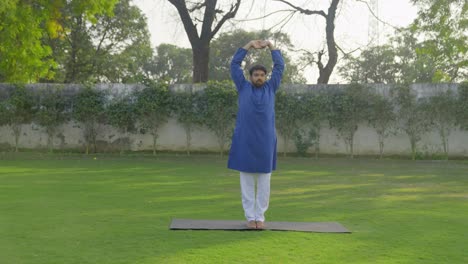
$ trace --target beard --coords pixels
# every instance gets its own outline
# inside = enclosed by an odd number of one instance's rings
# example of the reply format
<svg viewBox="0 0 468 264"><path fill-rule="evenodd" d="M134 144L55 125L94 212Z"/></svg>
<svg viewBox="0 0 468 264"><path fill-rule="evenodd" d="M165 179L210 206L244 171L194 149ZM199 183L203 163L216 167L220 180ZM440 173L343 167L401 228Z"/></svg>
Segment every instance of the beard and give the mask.
<svg viewBox="0 0 468 264"><path fill-rule="evenodd" d="M257 86L257 88L262 86L264 83L262 80L258 80L253 83L256 88Z"/></svg>

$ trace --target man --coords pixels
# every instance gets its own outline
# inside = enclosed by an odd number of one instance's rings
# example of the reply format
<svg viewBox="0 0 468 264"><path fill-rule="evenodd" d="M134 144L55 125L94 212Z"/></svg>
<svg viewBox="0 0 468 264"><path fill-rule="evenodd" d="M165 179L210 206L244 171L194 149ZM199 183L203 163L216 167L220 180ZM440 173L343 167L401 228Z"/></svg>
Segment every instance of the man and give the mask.
<svg viewBox="0 0 468 264"><path fill-rule="evenodd" d="M270 41L260 40L254 40L237 50L231 62L231 76L238 92L238 112L228 162L228 168L240 171L240 181L243 207L247 223L247 227L253 229L264 229L265 214L269 204L271 172L276 169L276 151L277 141L275 127L275 94L280 85L284 67L284 62L280 51L274 48ZM255 65L249 70L250 82L245 79L241 64L249 49L262 49L267 47L270 49L274 65L270 79L266 82L267 70L263 65ZM255 184L257 180L257 190L255 193Z"/></svg>

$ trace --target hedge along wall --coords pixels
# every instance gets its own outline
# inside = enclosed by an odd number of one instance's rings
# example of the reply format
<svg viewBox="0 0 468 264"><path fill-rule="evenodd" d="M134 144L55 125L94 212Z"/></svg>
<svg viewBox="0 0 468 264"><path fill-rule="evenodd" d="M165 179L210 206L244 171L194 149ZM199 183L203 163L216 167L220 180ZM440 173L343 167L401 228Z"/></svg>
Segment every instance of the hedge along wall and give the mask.
<svg viewBox="0 0 468 264"><path fill-rule="evenodd" d="M157 140L157 150L186 151L186 131L183 125L173 115L159 129ZM360 122L353 136L352 150L355 155L379 155L379 143L377 131L366 122ZM346 154L350 152L349 145L344 139L343 134L338 131L336 127L330 127L330 120L322 120L321 125L319 143L320 153L329 154ZM83 124L70 120L57 131L53 144L56 149L63 149L84 150L85 140L83 134ZM18 142L19 148L43 149L47 148L47 135L44 128L32 122L21 126L21 137ZM201 125L193 128L191 135L191 141L190 150L195 151L219 151L220 147L217 134L206 126ZM401 130L396 130L385 138L385 147L384 154L389 155L410 155L412 151L409 137ZM102 131L97 136L97 148L99 152L112 151L118 150L123 137L121 132L112 126L105 124L101 124ZM445 152L438 131L432 127L426 132L422 133L421 138L417 143L416 150L424 155L436 155ZM320 93L333 94L346 89L347 85L282 85L281 90L287 94L301 95ZM468 156L468 132L455 128L448 137L449 153L453 156ZM428 98L440 92L450 91L457 92L458 84L414 84L410 86L417 99ZM140 129L130 133L124 139L128 141L130 150L152 150L153 137L146 131ZM145 85L107 84L98 84L94 88L106 92L108 99L116 98L132 92L144 89ZM26 85L28 91L36 95L42 90L61 86L65 95L71 97L83 89L82 85L36 84ZM4 151L14 147L15 137L10 126L4 124L0 129L0 146ZM296 152L298 148L296 137L291 136L286 144L283 136L278 131L278 152ZM204 85L177 84L168 88L174 93L192 93L206 89ZM393 86L380 84L367 85L371 90L388 98ZM7 92L12 89L12 85L6 84L0 84L0 100L5 101ZM314 151L314 147L306 149L309 153ZM223 147L226 152L229 148L229 143Z"/></svg>

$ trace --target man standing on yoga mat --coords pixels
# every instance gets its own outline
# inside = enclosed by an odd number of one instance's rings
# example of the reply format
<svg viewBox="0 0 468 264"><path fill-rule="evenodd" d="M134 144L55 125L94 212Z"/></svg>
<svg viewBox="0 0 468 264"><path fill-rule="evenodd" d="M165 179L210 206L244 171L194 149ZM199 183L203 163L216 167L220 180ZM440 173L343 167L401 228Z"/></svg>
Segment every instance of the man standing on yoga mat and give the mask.
<svg viewBox="0 0 468 264"><path fill-rule="evenodd" d="M280 85L284 67L284 62L280 51L274 48L270 41L260 40L256 40L248 42L244 47L237 50L231 62L231 76L238 92L238 112L228 162L228 168L240 171L240 181L243 207L247 221L248 228L257 229L263 229L265 220L264 214L268 208L270 192L270 179L272 171L276 169L276 152L277 140L275 128L275 94ZM267 47L270 49L274 65L270 79L266 81L267 69L261 65L256 65L249 69L250 82L245 79L241 64L249 49L262 49ZM255 192L255 184L257 180L257 189Z"/></svg>

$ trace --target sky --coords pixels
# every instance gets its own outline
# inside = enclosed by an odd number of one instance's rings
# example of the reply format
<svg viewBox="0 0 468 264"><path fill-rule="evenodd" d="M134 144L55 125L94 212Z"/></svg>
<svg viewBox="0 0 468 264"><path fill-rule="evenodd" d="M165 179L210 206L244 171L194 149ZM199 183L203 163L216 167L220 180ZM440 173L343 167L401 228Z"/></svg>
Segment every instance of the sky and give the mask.
<svg viewBox="0 0 468 264"><path fill-rule="evenodd" d="M273 26L272 31L281 31L289 34L295 49L299 50L303 49L312 52L316 52L325 47L325 22L323 17L315 15L308 15L296 14L282 27L275 25L289 14L288 12L279 12L264 19L245 21L250 19L259 18L278 10L292 9L285 4L277 1L267 0L243 0L235 19L224 24L220 32L225 32L240 28L247 30L258 30L267 29ZM133 0L135 4L141 9L146 16L151 37L152 47L157 46L162 43L170 43L182 47L191 47L177 11L167 0ZM337 43L346 53L366 46L369 42L369 20L374 18L370 13L367 4L355 0L342 0L338 8L335 23L335 38ZM378 29L381 44L386 41L388 34L392 34L394 27L403 27L408 25L416 18L417 10L408 0L378 0L378 8L375 13L384 23L378 22ZM330 0L290 0L293 4L309 10L322 10L327 11ZM318 71L315 65L304 70L304 75L309 83L317 83ZM336 66L329 83L339 83L344 81L337 75ZM218 2L226 6L235 0L219 0ZM299 59L298 55L289 53L295 59Z"/></svg>

